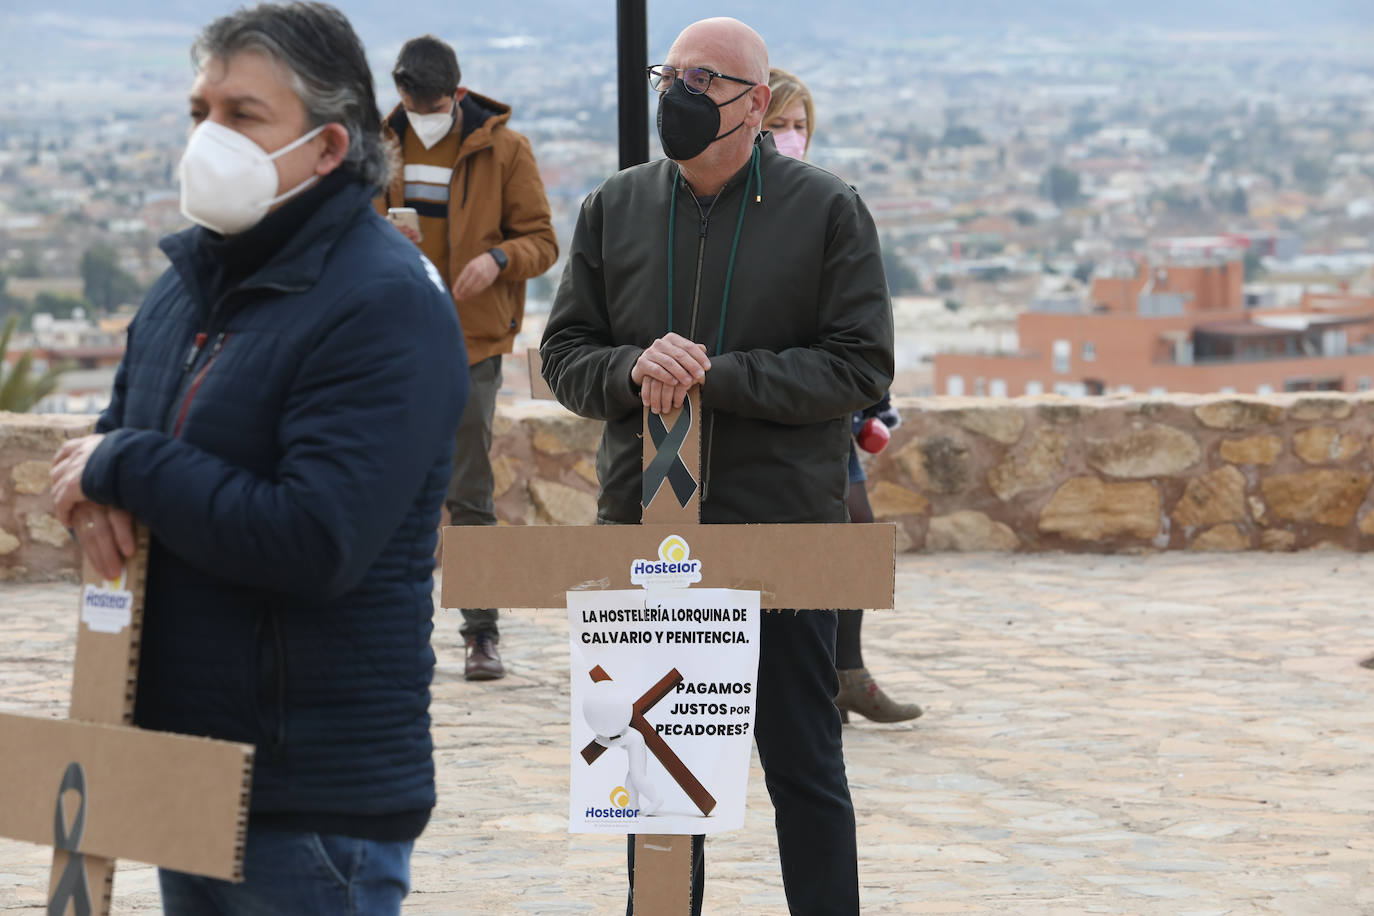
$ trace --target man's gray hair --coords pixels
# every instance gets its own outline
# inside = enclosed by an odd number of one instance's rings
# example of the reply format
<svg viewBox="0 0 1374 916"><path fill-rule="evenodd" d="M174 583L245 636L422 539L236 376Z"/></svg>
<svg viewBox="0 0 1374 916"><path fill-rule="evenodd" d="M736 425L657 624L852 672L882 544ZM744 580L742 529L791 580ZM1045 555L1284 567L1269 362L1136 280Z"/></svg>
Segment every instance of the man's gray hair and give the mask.
<svg viewBox="0 0 1374 916"><path fill-rule="evenodd" d="M241 52L261 52L282 66L305 109L310 127L339 122L349 133L349 148L342 166L370 185L382 189L390 179L391 161L383 140L371 71L361 42L345 16L329 4L309 2L266 4L240 9L210 23L192 44L191 58L198 71L211 59L226 61Z"/></svg>

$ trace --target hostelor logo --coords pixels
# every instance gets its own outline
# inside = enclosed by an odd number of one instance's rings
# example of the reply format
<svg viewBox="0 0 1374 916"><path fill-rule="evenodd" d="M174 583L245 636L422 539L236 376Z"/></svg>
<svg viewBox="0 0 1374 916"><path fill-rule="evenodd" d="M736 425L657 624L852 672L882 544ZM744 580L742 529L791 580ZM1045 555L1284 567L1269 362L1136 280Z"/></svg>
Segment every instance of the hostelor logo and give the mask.
<svg viewBox="0 0 1374 916"><path fill-rule="evenodd" d="M671 534L661 542L658 549L658 559L639 559L632 561L630 579L632 584L648 587L652 586L678 588L684 588L701 580L702 561L690 558L690 546L680 535Z"/></svg>
<svg viewBox="0 0 1374 916"><path fill-rule="evenodd" d="M118 634L131 623L133 607L133 594L125 588L125 575L122 571L118 579L105 581L99 586L88 584L83 588L81 619L93 632Z"/></svg>
<svg viewBox="0 0 1374 916"><path fill-rule="evenodd" d="M637 808L629 808L631 797L630 793L626 787L617 785L609 794L610 808L587 807L583 816L588 820L638 818L641 810Z"/></svg>

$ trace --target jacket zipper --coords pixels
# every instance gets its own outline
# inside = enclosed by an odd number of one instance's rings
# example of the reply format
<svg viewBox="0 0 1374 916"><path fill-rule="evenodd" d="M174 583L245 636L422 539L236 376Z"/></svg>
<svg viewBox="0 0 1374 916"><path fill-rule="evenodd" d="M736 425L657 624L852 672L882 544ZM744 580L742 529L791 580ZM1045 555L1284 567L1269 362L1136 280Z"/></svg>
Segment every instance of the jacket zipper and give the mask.
<svg viewBox="0 0 1374 916"><path fill-rule="evenodd" d="M475 154L492 147L492 143L488 142L484 145L475 147L465 152L460 149L459 156L454 162L453 171L454 175L450 183L450 194L452 195L453 186L456 182L456 175L459 163L463 165L463 191L460 205L460 209L465 209L469 194L470 164Z"/></svg>
<svg viewBox="0 0 1374 916"><path fill-rule="evenodd" d="M184 399L187 389L186 381L202 350L208 339L208 333L199 331L195 336L191 347L182 365L176 392L169 405L167 424L179 429L179 415L175 421L171 416L172 411L177 409Z"/></svg>
<svg viewBox="0 0 1374 916"><path fill-rule="evenodd" d="M172 433L173 437L179 437L186 418L195 396L230 334L222 331L217 336L213 347L207 360L190 384L178 414ZM197 335L196 343L183 369L183 373L188 370L203 347L206 335L202 333Z"/></svg>
<svg viewBox="0 0 1374 916"><path fill-rule="evenodd" d="M283 761L287 735L286 726L287 658L280 617L275 612L271 616L274 633L274 643L277 655L277 678L276 691L277 715L276 730L271 751L273 761L280 765Z"/></svg>
<svg viewBox="0 0 1374 916"><path fill-rule="evenodd" d="M690 339L695 340L697 333L697 324L706 239L709 225L709 214L701 209L700 202L693 193L693 199L697 204L700 220L698 253L689 333ZM700 470L701 482L701 503L706 502L709 493L710 461L714 423L714 412L707 417L703 428L702 457ZM711 210L725 190L724 186L712 201Z"/></svg>
<svg viewBox="0 0 1374 916"><path fill-rule="evenodd" d="M223 296L211 309L205 330L196 333L192 344L182 365L176 391L169 405L167 414L164 419L164 426L170 426L174 436L179 435L180 427L186 412L184 402L202 375L198 373L193 374L194 368L217 324L216 318L220 313L222 306L232 292Z"/></svg>
<svg viewBox="0 0 1374 916"><path fill-rule="evenodd" d="M689 337L694 340L697 335L697 323L705 245L709 226L709 215L701 210L700 203L697 202L699 214L699 239L691 314L689 329Z"/></svg>
<svg viewBox="0 0 1374 916"><path fill-rule="evenodd" d="M263 747L274 763L279 764L283 761L286 735L286 656L280 619L274 611L263 611L257 616L253 636L253 651L250 672L257 722ZM264 650L271 653L271 681L267 681L268 671L260 665ZM275 722L271 717L271 712L275 712ZM270 634L264 632L270 627Z"/></svg>
<svg viewBox="0 0 1374 916"><path fill-rule="evenodd" d="M269 283L237 288L226 292L215 304L211 310L206 330L196 334L191 347L182 366L177 388L164 417L164 427L173 426L178 432L185 413L185 408L179 408L198 381L203 379L203 371L191 379L191 373L213 331L221 323L216 321L227 301L235 294L247 291L272 291L284 293L302 292L303 287ZM216 338L216 347L212 354L211 359L218 353L228 335L223 331Z"/></svg>

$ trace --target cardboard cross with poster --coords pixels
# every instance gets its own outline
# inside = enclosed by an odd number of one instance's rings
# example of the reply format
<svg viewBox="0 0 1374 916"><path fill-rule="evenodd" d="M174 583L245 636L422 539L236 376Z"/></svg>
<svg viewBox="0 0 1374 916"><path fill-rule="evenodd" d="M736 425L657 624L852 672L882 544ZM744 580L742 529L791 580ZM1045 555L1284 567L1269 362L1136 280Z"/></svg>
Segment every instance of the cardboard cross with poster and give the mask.
<svg viewBox="0 0 1374 916"><path fill-rule="evenodd" d="M253 754L253 746L132 728L146 577L147 531L139 529L137 550L118 581L104 581L87 562L84 568L69 719L0 715L0 836L55 847L47 908L47 916L104 916L109 913L116 856L226 880L241 880Z"/></svg>
<svg viewBox="0 0 1374 916"><path fill-rule="evenodd" d="M574 754L570 824L574 831L636 833L634 911L641 916L683 916L691 911L691 836L742 825L752 727L760 609L893 607L895 529L889 524L789 524L703 525L699 523L700 395L694 388L682 409L660 417L645 410L643 523L637 526L451 527L444 529L442 603L444 607L567 608L574 643L572 657ZM615 755L597 779L614 774L616 781L588 783L593 766L604 755ZM608 817L596 817L587 810L605 805Z"/></svg>

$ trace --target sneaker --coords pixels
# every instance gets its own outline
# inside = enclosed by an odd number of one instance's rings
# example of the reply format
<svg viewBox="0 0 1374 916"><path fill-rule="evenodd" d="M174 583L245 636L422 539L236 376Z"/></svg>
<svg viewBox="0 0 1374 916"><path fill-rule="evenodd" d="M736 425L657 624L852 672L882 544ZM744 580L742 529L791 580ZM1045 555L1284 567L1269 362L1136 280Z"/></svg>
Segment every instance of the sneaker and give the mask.
<svg viewBox="0 0 1374 916"><path fill-rule="evenodd" d="M500 679L505 676L505 671L497 650L498 636L490 633L482 633L466 638L465 679L469 681L479 681Z"/></svg>

